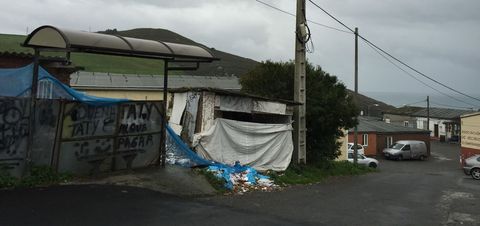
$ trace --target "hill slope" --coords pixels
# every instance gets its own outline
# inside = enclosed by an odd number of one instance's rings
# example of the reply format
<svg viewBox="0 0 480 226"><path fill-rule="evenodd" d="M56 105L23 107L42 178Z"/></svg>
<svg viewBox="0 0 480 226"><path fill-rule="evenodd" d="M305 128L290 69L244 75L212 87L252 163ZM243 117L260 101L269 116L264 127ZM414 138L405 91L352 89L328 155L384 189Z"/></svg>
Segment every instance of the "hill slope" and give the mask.
<svg viewBox="0 0 480 226"><path fill-rule="evenodd" d="M163 65L162 61L157 60L112 56L82 53L72 53L72 62L79 66L85 67L85 71L133 74L163 74ZM209 64L201 64L199 71L189 71L183 72L183 74L196 75L215 75L219 76L226 75L235 75L240 76L255 67L259 62L246 58L209 48L212 53L222 60ZM106 33L120 35L130 37L179 43L193 45L205 46L192 40L171 31L163 29L141 28L123 31L109 30L99 33ZM33 53L32 49L21 46L27 36L21 35L16 35L0 34L0 52L4 52ZM394 109L394 107L363 95L359 94L358 101L361 109L365 112L368 107L370 110L370 115L378 116L381 112ZM59 53L53 53L51 54L44 54L53 56ZM353 91L349 92L353 95ZM372 106L376 104L380 106Z"/></svg>
<svg viewBox="0 0 480 226"><path fill-rule="evenodd" d="M153 40L179 43L184 44L201 46L210 50L215 57L220 58L220 61L216 61L209 63L201 64L199 70L184 72L184 74L197 75L222 76L227 75L233 75L240 76L246 73L255 67L259 63L253 60L228 53L211 48L187 38L174 32L164 29L140 28L136 29L121 31L111 30L107 30L99 33L115 34L122 36L136 38Z"/></svg>

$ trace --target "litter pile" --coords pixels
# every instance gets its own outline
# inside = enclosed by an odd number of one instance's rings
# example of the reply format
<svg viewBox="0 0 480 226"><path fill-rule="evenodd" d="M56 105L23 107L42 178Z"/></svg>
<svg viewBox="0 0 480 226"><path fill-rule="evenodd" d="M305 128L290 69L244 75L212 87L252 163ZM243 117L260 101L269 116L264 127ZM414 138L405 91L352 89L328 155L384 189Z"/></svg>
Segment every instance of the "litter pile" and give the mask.
<svg viewBox="0 0 480 226"><path fill-rule="evenodd" d="M225 180L225 187L229 190L235 193L242 194L246 192L254 190L267 191L271 191L280 187L274 184L274 182L267 176L261 174L257 172L254 168L247 166L241 166L239 162L237 161L234 166L229 166L222 164L215 164L208 167L208 171L213 172L217 177Z"/></svg>
<svg viewBox="0 0 480 226"><path fill-rule="evenodd" d="M166 154L166 162L170 164L180 165L184 167L189 167L208 166L208 171L213 172L218 178L222 178L225 182L225 187L234 193L241 194L245 192L254 190L271 191L279 188L269 177L258 173L254 168L247 166L242 166L238 161L232 166L204 159L199 156L189 148L173 130L167 125Z"/></svg>

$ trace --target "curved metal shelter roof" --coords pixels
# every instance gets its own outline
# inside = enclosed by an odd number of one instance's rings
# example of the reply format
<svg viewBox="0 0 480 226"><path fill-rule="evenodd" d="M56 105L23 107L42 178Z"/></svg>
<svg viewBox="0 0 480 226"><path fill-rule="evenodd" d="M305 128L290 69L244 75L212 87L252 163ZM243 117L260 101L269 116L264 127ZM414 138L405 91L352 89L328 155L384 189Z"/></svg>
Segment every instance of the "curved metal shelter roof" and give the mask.
<svg viewBox="0 0 480 226"><path fill-rule="evenodd" d="M213 60L217 60L208 50L199 46L189 45L133 38L119 36L113 35L66 29L61 29L47 25L36 29L27 37L23 46L36 48L64 50L68 52L86 52L103 54L120 55L147 58L152 58L169 59L173 61L204 61L208 62Z"/></svg>

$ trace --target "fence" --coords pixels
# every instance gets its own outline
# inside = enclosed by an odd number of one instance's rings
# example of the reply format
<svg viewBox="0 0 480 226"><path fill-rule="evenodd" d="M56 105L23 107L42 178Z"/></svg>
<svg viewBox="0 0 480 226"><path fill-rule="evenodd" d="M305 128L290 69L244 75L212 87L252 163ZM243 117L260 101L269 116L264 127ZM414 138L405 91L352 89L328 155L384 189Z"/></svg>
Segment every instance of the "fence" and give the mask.
<svg viewBox="0 0 480 226"><path fill-rule="evenodd" d="M161 126L163 107L162 101L135 101L118 104L99 106L94 106L74 101L40 99L36 102L35 123L33 134L33 145L30 157L33 165L48 165L60 172L69 172L77 174L88 174L114 170L145 167L154 164L159 157L162 131ZM8 170L15 176L21 176L26 166L27 148L29 133L29 114L30 98L10 98L0 97L0 166Z"/></svg>

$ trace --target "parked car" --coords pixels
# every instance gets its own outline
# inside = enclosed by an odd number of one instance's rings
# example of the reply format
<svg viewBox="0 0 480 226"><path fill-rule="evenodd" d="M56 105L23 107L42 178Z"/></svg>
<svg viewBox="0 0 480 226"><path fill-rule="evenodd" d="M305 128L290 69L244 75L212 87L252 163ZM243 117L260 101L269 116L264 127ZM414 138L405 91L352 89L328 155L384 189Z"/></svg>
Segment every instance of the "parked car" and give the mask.
<svg viewBox="0 0 480 226"><path fill-rule="evenodd" d="M364 147L361 145L357 143L357 150L358 154L360 154L364 155ZM348 152L352 152L353 154L354 148L353 150L354 144L355 143L348 143Z"/></svg>
<svg viewBox="0 0 480 226"><path fill-rule="evenodd" d="M405 159L417 159L424 160L428 157L427 148L425 142L421 141L409 140L400 140L402 141L398 141L388 148L385 148L383 151L385 158L390 159L402 160Z"/></svg>
<svg viewBox="0 0 480 226"><path fill-rule="evenodd" d="M377 167L379 163L377 159L366 157L366 156L362 154L358 154L357 157L357 163L361 165L364 165L370 167L375 168ZM348 161L353 163L354 161L354 153L349 151L348 154Z"/></svg>
<svg viewBox="0 0 480 226"><path fill-rule="evenodd" d="M478 180L480 180L480 155L475 155L470 157L465 160L465 165L463 168L466 175L471 175L473 179Z"/></svg>

